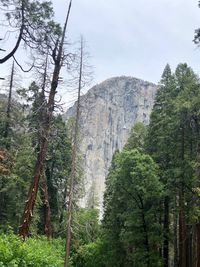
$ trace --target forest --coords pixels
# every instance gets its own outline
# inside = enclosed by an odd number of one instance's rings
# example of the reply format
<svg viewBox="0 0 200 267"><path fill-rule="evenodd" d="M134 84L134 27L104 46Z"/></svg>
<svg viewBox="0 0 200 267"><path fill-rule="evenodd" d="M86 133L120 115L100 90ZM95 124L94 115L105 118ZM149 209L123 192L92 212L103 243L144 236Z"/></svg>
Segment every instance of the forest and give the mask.
<svg viewBox="0 0 200 267"><path fill-rule="evenodd" d="M0 8L5 11L5 24L18 34L11 50L0 49L5 54L0 59L0 64L4 65L9 60L13 62L6 81L6 93L0 94L0 267L164 267L200 267L200 78L187 63L179 63L174 72L167 63L160 79L149 124L145 125L141 122L136 123L132 128L127 142L122 151L115 151L107 177L103 205L103 216L100 220L98 206L93 195L87 207L80 207L79 199L84 195L82 157L79 149L80 135L79 121L81 108L80 101L81 91L91 79L91 71L83 37L81 37L75 50L66 40L68 23L71 15L72 0L66 8L66 19L63 27L52 19L54 12L50 1L22 0L0 0ZM70 79L70 87L77 88L77 105L76 116L66 123L62 115L62 104L56 97L62 80L61 73L66 68ZM19 48L24 46L31 59L30 69L26 71L15 55ZM27 86L17 86L17 74L30 71L35 79ZM194 46L200 43L200 28L194 32Z"/></svg>

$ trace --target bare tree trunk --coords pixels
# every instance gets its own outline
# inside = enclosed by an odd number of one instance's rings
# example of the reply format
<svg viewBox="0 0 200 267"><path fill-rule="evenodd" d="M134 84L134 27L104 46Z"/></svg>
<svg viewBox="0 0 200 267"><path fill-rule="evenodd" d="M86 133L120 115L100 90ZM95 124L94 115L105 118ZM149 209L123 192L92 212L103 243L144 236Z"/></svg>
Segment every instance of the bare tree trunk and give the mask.
<svg viewBox="0 0 200 267"><path fill-rule="evenodd" d="M58 50L57 58L54 56L55 63L53 75L49 97L47 105L47 111L46 118L43 135L40 144L40 150L39 150L33 174L33 181L30 187L27 200L25 204L24 212L22 218L22 224L19 230L19 235L25 239L29 234L29 229L33 215L33 211L37 195L40 177L42 172L47 149L49 134L50 128L50 124L52 119L55 102L54 102L56 91L58 85L58 81L61 67L62 67L62 57L65 35L68 21L71 8L72 0L71 0L69 4L67 15L63 30L62 37Z"/></svg>
<svg viewBox="0 0 200 267"><path fill-rule="evenodd" d="M47 144L47 140L44 136L43 139L41 142L40 150L38 154L37 159L35 166L34 171L33 181L29 190L28 197L28 198L25 204L25 207L22 219L22 224L20 227L19 231L19 235L23 237L24 239L29 236L29 229L33 214L33 211L37 195L39 183L40 176L43 170L43 165L45 157L46 150Z"/></svg>
<svg viewBox="0 0 200 267"><path fill-rule="evenodd" d="M45 175L45 171L44 170L42 174L41 185L43 201L43 207L44 225L44 231L46 235L48 238L52 237L51 215L51 211L49 203L49 196L48 191L47 180ZM44 72L43 79L42 94L42 98L44 102L43 105L45 102L45 92L47 76L48 60L48 52L46 58ZM45 121L45 117L46 113L45 112L45 108L42 108L42 123L41 123L39 136L41 136L41 133L43 133L43 126Z"/></svg>
<svg viewBox="0 0 200 267"><path fill-rule="evenodd" d="M64 267L68 267L69 265L70 250L71 244L71 231L73 215L73 204L74 184L76 176L76 171L77 155L78 135L79 122L80 112L80 96L82 85L82 78L83 58L83 40L81 37L81 51L80 60L79 77L78 94L77 105L76 118L74 135L74 139L72 155L72 163L70 176L69 183L69 194L68 215L67 229L66 238L66 247L65 258Z"/></svg>
<svg viewBox="0 0 200 267"><path fill-rule="evenodd" d="M8 138L9 134L10 127L11 113L11 109L12 93L13 86L14 72L14 60L13 62L11 72L9 88L8 103L7 101L6 117L4 133L4 138ZM9 149L10 147L10 141L9 143L7 139L6 142L6 149Z"/></svg>
<svg viewBox="0 0 200 267"><path fill-rule="evenodd" d="M44 172L41 179L42 198L43 202L43 206L44 222L44 231L47 237L50 238L52 235L51 218L51 214L49 202L48 191L47 182Z"/></svg>

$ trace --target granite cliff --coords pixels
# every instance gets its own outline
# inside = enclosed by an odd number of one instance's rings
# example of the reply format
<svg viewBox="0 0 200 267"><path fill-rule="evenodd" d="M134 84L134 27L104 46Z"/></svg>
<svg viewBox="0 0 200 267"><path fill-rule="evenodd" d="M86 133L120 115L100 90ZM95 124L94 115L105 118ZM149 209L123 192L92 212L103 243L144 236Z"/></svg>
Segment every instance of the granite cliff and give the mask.
<svg viewBox="0 0 200 267"><path fill-rule="evenodd" d="M150 113L152 109L155 95L157 88L155 84L135 78L122 76L111 78L91 88L85 95L81 97L81 108L80 125L81 139L80 148L82 153L84 173L84 180L86 195L81 202L84 207L88 202L91 203L91 192L93 191L96 199L98 199L100 211L102 211L103 191L104 193L105 186L104 182L110 165L113 153L117 150L121 150L126 142L129 132L135 122L142 122L148 125ZM70 117L75 115L76 103L67 112L65 116L66 120Z"/></svg>

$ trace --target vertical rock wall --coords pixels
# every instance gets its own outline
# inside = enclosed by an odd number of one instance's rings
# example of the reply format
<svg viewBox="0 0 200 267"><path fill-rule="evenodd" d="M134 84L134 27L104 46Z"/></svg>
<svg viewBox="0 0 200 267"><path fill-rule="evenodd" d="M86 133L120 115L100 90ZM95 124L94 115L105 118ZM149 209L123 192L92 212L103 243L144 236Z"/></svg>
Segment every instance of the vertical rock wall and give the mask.
<svg viewBox="0 0 200 267"><path fill-rule="evenodd" d="M94 190L95 197L98 201L100 210L102 213L102 207L103 195L105 188L105 180L111 161L113 153L117 150L121 150L126 142L129 132L135 122L142 122L148 125L150 113L152 109L155 95L157 89L157 85L135 78L122 76L122 77L111 78L91 88L81 99L81 117L80 121L81 139L80 148L83 156L84 180L86 194L84 198L81 202L83 206L87 205L90 202L91 190ZM75 115L76 104L67 111L66 118L67 119L71 116Z"/></svg>

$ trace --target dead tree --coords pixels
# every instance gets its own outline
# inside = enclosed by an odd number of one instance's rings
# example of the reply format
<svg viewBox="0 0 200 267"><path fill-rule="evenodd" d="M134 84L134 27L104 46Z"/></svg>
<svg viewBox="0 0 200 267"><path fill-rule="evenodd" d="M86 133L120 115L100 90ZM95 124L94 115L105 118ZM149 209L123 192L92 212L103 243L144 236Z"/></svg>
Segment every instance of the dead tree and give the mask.
<svg viewBox="0 0 200 267"><path fill-rule="evenodd" d="M8 101L7 103L6 114L6 118L4 132L4 138L7 139L8 139L9 135L11 119L11 110L12 94L13 85L14 73L14 60L13 62L11 72L9 87ZM10 144L9 140L6 140L6 149L9 149L10 148Z"/></svg>
<svg viewBox="0 0 200 267"><path fill-rule="evenodd" d="M2 58L0 58L0 64L4 63L12 57L16 52L19 47L20 44L22 39L24 29L25 25L25 19L24 15L25 5L24 0L22 0L21 5L18 12L20 12L21 21L21 25L19 30L19 34L16 42L14 47L13 48L7 55Z"/></svg>
<svg viewBox="0 0 200 267"><path fill-rule="evenodd" d="M51 212L49 203L49 199L47 183L45 174L43 173L41 177L41 181L42 199L43 205L42 210L43 208L44 224L44 230L45 234L49 239L52 235L51 217Z"/></svg>
<svg viewBox="0 0 200 267"><path fill-rule="evenodd" d="M40 187L41 187L42 207L42 216L44 220L44 232L48 239L52 236L51 214L51 211L49 203L49 197L48 190L47 181L45 173L45 170L42 170L41 177ZM38 144L39 144L44 132L43 126L45 125L46 112L46 108L45 91L47 83L47 79L48 59L48 50L47 53L46 59L44 63L44 70L42 74L41 72L42 78L42 88L40 98L41 96L41 102L40 113L40 121L38 118L38 130L37 128L38 134L37 133L38 138Z"/></svg>
<svg viewBox="0 0 200 267"><path fill-rule="evenodd" d="M55 52L53 55L54 64L54 68L50 91L47 104L47 112L45 120L44 130L43 135L41 139L39 152L38 154L33 173L33 178L32 183L30 187L27 200L25 204L24 212L22 218L22 223L19 230L19 235L25 239L29 234L29 229L31 222L33 214L34 207L37 195L39 184L40 177L43 170L44 163L48 144L49 133L50 131L50 126L52 119L54 109L55 101L55 96L59 78L60 71L63 63L63 53L64 43L66 32L69 17L72 3L72 0L70 0L69 4L66 18L62 33L61 40L55 47Z"/></svg>
<svg viewBox="0 0 200 267"><path fill-rule="evenodd" d="M79 56L78 71L78 94L77 98L76 115L75 120L74 135L73 139L72 156L71 170L69 180L69 187L68 192L69 190L68 201L68 210L67 208L68 216L66 234L66 241L65 256L64 267L69 267L69 260L71 247L72 233L73 212L74 194L76 181L77 163L78 138L79 132L80 107L80 103L81 91L85 84L88 83L88 77L91 79L91 73L87 71L86 75L89 76L86 78L84 74L86 74L85 73L84 68L89 67L89 66L84 63L84 44L83 37L81 36L79 53L78 58Z"/></svg>

